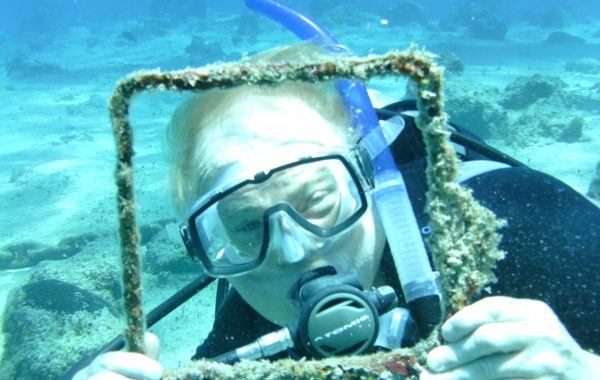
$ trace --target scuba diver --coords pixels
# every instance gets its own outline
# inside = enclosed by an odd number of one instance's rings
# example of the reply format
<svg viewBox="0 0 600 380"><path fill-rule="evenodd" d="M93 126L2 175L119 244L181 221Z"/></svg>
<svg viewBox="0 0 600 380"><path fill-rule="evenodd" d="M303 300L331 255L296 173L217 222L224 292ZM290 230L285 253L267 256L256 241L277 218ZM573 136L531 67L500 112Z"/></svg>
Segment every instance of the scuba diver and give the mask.
<svg viewBox="0 0 600 380"><path fill-rule="evenodd" d="M423 240L431 233L425 208L425 148L415 122L415 101L403 101L375 110L361 82L339 81L317 84L287 82L275 87L249 86L205 92L186 101L174 112L167 133L171 162L171 194L181 221L181 235L190 255L201 262L207 275L220 279L220 297L212 331L197 349L193 359L210 358L229 363L244 359L322 357L365 353L409 346L430 333L443 319L441 294ZM444 344L430 351L421 379L600 378L600 358L589 350L600 350L600 321L598 289L600 282L600 209L564 183L529 168L495 150L457 126L450 126L461 162L460 183L471 189L479 202L507 221L500 246L507 256L497 264L497 281L481 299L450 317L440 328ZM274 50L249 59L264 64L321 58L344 51L333 38L311 21L274 1L247 1L247 5L283 24L309 43ZM75 375L74 379L109 378L159 379L163 372L158 357L158 338L147 333L146 354L115 352L104 353Z"/></svg>

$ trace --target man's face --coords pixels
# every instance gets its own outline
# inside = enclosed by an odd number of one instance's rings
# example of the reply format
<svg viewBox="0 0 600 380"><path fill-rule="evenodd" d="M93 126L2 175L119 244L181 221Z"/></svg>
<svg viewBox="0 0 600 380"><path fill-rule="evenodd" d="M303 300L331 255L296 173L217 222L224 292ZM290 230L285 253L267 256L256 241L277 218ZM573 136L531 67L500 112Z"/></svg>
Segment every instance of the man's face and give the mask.
<svg viewBox="0 0 600 380"><path fill-rule="evenodd" d="M283 326L298 317L300 311L290 298L300 275L323 266L333 266L339 274L352 270L357 272L365 287L371 286L377 273L383 247L382 234L370 208L359 220L339 235L331 238L319 238L304 230L283 212L271 217L269 246L266 257L260 266L245 274L229 278L230 282L248 303L266 318ZM329 151L344 146L343 140L320 115L301 101L295 99L275 100L267 104L258 102L244 108L244 116L223 121L236 124L236 133L243 137L238 139L230 133L224 137L217 127L208 135L215 139L227 138L231 145L219 144L219 152L215 152L214 158L219 165L226 168L225 173L239 167L254 173L294 161L299 154L307 156ZM220 204L219 213L229 237L242 254L256 255L263 237L263 216L266 210L279 202L285 202L310 223L327 228L343 217L342 213L353 207L347 191L343 192L334 167L322 161L305 166L298 166L288 171L277 173L261 186L249 186ZM239 159L240 143L251 152L245 159Z"/></svg>

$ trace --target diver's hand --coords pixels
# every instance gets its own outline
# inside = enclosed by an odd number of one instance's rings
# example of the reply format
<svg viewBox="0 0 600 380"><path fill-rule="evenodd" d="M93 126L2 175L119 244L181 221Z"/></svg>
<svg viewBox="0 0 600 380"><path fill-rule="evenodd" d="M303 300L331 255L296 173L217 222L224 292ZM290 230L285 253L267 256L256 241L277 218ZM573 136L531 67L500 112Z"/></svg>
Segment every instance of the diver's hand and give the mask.
<svg viewBox="0 0 600 380"><path fill-rule="evenodd" d="M73 380L118 380L130 379L141 380L159 380L164 370L158 360L159 352L159 340L154 334L146 333L144 337L146 350L148 356L142 354L118 351L105 353L95 358L93 362L78 372L73 378Z"/></svg>
<svg viewBox="0 0 600 380"><path fill-rule="evenodd" d="M421 373L420 380L524 379L600 379L600 358L580 348L548 305L540 301L502 297L488 297L462 309L443 324L441 332L447 344L434 349L428 354L427 363L429 370Z"/></svg>

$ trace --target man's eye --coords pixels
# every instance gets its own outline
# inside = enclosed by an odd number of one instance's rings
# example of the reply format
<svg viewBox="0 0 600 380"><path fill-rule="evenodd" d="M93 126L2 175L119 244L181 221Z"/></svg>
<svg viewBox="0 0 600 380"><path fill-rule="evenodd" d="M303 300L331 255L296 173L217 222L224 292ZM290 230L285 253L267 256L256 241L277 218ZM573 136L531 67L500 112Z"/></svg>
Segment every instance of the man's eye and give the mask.
<svg viewBox="0 0 600 380"><path fill-rule="evenodd" d="M307 203L308 207L310 207L318 205L324 201L326 196L325 192L320 191L312 194L309 198Z"/></svg>
<svg viewBox="0 0 600 380"><path fill-rule="evenodd" d="M260 229L262 224L260 221L252 221L242 224L236 228L236 232L241 233L253 233Z"/></svg>
<svg viewBox="0 0 600 380"><path fill-rule="evenodd" d="M307 199L302 210L299 210L304 216L309 218L320 217L324 216L335 208L336 204L336 197L334 193L327 191L319 190L310 195Z"/></svg>

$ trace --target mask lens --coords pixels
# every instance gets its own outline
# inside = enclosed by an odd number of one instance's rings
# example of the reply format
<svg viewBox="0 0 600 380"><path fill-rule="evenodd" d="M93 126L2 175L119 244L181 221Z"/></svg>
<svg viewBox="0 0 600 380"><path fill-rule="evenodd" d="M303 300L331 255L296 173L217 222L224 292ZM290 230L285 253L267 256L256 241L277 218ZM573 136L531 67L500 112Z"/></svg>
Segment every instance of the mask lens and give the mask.
<svg viewBox="0 0 600 380"><path fill-rule="evenodd" d="M277 212L284 211L302 227L319 236L328 237L349 226L360 216L366 207L360 186L356 178L351 174L349 166L337 157L300 162L275 169L265 175L256 176L254 180L236 186L220 199L213 202L194 218L197 235L197 241L202 245L203 259L210 272L230 273L240 267L258 265L263 259L268 243L268 224L269 216Z"/></svg>

